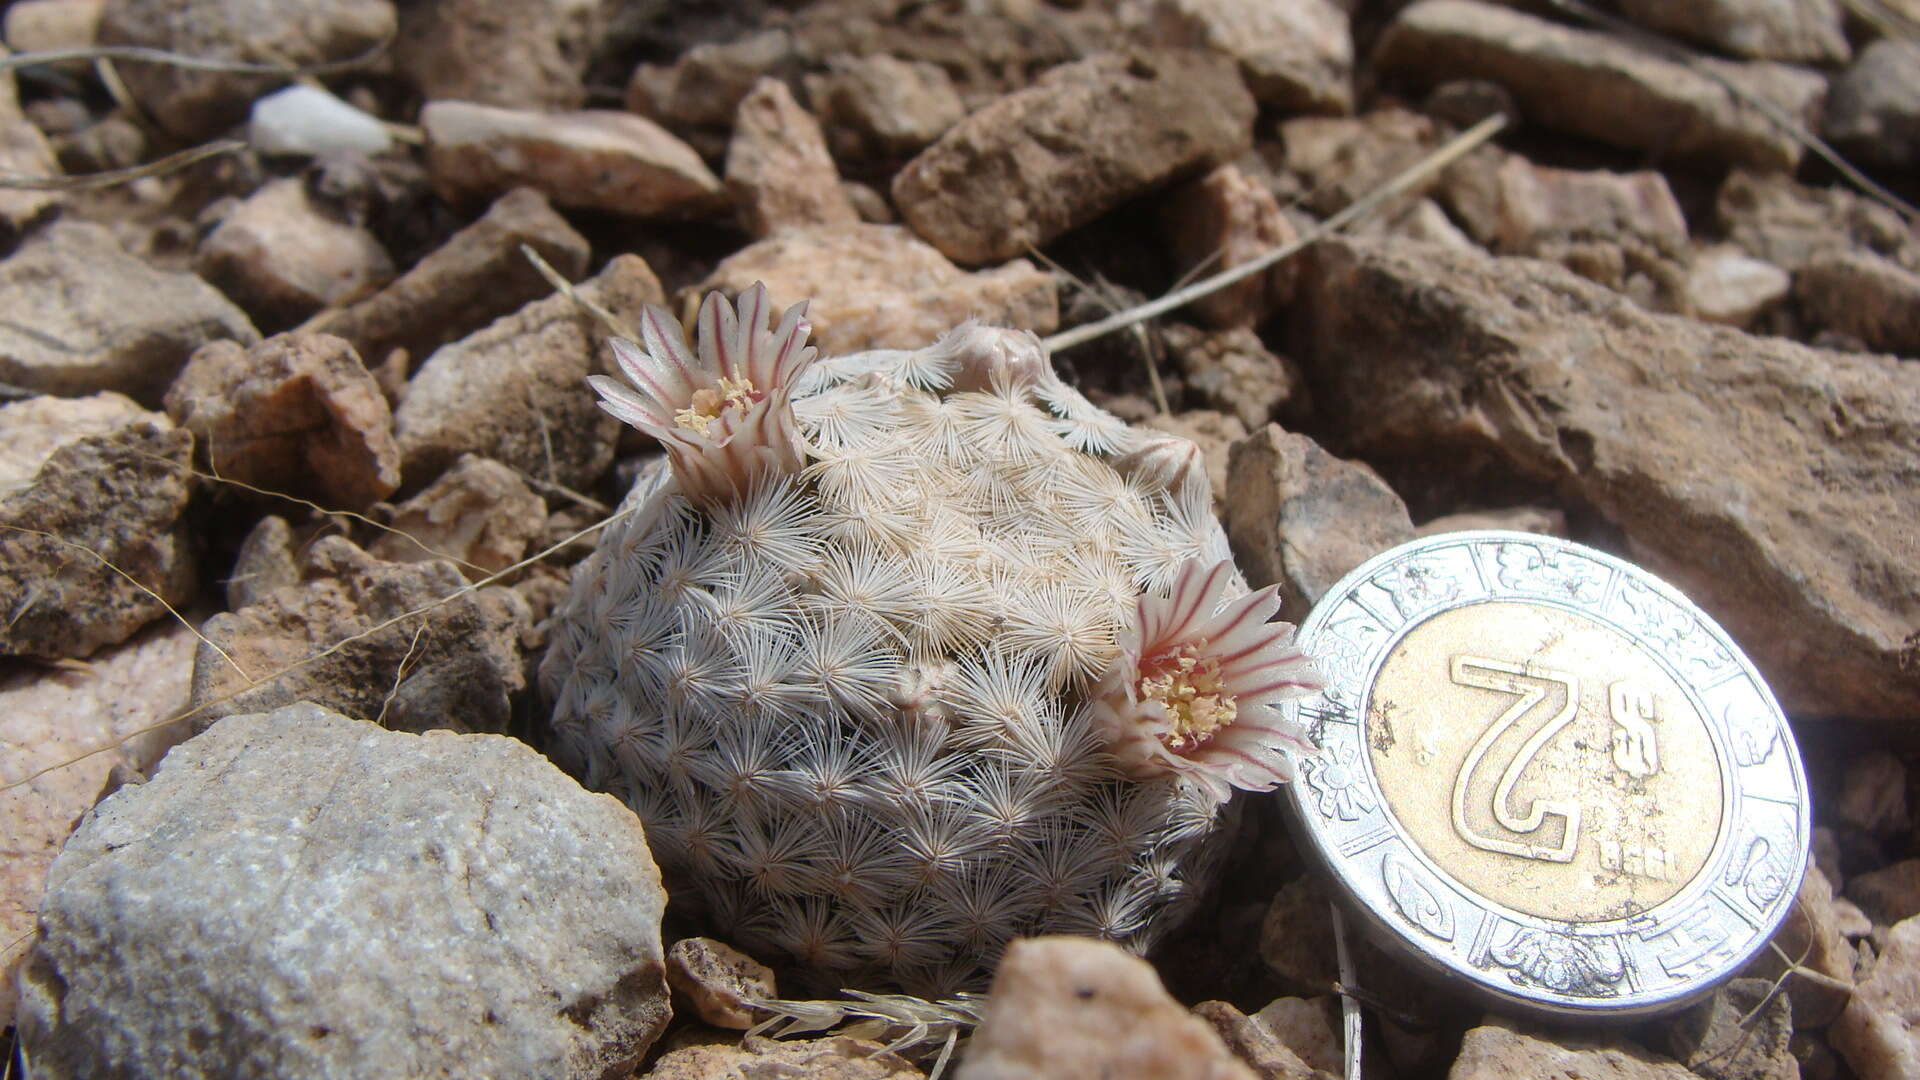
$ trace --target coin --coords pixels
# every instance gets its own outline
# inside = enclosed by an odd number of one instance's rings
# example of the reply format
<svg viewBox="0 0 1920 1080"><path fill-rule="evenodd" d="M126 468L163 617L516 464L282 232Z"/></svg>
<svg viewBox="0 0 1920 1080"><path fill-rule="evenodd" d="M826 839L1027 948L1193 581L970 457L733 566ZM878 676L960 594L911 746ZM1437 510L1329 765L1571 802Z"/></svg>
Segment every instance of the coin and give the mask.
<svg viewBox="0 0 1920 1080"><path fill-rule="evenodd" d="M1673 588L1626 562L1576 544L1528 533L1462 532L1424 538L1383 553L1342 578L1303 621L1297 639L1327 675L1325 691L1288 706L1322 748L1288 789L1298 828L1381 941L1512 1006L1563 1016L1645 1015L1682 1004L1735 973L1770 938L1791 905L1807 861L1810 831L1806 780L1786 718L1753 667L1724 632Z"/></svg>

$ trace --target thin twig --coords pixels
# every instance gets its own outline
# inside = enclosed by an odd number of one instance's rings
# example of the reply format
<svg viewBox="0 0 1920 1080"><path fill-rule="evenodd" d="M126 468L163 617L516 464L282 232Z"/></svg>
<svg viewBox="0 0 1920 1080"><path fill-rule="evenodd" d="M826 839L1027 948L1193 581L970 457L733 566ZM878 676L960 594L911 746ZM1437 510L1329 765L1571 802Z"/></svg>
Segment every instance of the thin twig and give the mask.
<svg viewBox="0 0 1920 1080"><path fill-rule="evenodd" d="M416 628L407 650L396 667L393 683L388 693L383 699L380 709L373 722L384 727L385 718L392 703L397 697L401 685L409 671L409 664L413 659L422 637L426 633L429 624L422 622Z"/></svg>
<svg viewBox="0 0 1920 1080"><path fill-rule="evenodd" d="M524 243L519 246L521 252L553 287L596 318L615 336L630 340L638 341L641 335L604 307L584 296L549 264L529 245Z"/></svg>
<svg viewBox="0 0 1920 1080"><path fill-rule="evenodd" d="M164 176L211 158L239 152L247 148L246 142L232 139L221 139L170 154L156 160L129 167L68 176L48 176L38 177L0 176L0 189L67 191L103 188L152 176Z"/></svg>
<svg viewBox="0 0 1920 1080"><path fill-rule="evenodd" d="M1492 137L1507 124L1506 116L1497 114L1487 118L1339 212L1321 222L1293 242L1159 298L1103 320L1073 328L1045 339L1043 345L1053 354L1130 325L1161 315L1265 270L1362 217L1428 179Z"/></svg>
<svg viewBox="0 0 1920 1080"><path fill-rule="evenodd" d="M1087 282L1036 247L1028 245L1028 253L1046 264L1048 268L1061 275L1106 310L1110 316L1121 311L1121 305L1113 295L1110 286L1103 280L1098 287ZM1153 339L1142 322L1133 328L1143 356L1151 389L1161 415L1171 415L1172 411L1158 368ZM1200 265L1219 259L1221 253L1217 251Z"/></svg>
<svg viewBox="0 0 1920 1080"><path fill-rule="evenodd" d="M353 70L377 59L391 43L390 38L351 58L305 66L274 63L263 63L188 55L157 48L127 45L98 45L17 53L0 58L0 70L65 63L70 61L103 59L152 63L192 70L237 74L280 76L291 79L303 75L326 75Z"/></svg>

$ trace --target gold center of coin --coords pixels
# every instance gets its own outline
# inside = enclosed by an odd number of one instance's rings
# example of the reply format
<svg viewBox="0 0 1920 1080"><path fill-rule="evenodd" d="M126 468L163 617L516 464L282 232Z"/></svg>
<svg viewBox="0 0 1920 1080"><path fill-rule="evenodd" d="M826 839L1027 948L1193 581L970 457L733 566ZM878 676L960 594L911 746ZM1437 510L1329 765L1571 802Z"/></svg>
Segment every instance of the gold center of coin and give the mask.
<svg viewBox="0 0 1920 1080"><path fill-rule="evenodd" d="M1629 918L1674 896L1708 864L1726 813L1720 765L1705 721L1680 686L1643 647L1589 617L1552 607L1518 602L1491 602L1448 610L1412 629L1388 655L1373 688L1366 724L1372 766L1390 808L1415 844L1434 864L1472 891L1523 914L1571 923Z"/></svg>

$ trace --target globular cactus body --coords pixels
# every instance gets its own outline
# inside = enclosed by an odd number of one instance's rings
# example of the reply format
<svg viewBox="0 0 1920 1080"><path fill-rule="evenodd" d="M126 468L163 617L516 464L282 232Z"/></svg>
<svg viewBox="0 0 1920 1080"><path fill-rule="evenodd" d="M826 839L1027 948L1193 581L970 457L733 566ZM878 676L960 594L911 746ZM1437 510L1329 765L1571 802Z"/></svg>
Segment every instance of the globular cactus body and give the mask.
<svg viewBox="0 0 1920 1080"><path fill-rule="evenodd" d="M796 308L771 333L758 287L733 308L714 297L702 309L696 354L663 311L649 312L641 350L620 352L631 384L597 382L610 410L662 439L670 460L644 475L577 575L542 671L561 763L634 807L664 868L738 945L790 962L819 984L939 995L976 985L1013 936L1076 931L1143 948L1174 923L1203 873L1230 788L1265 788L1290 774L1283 748L1306 749L1270 705L1312 685L1312 671L1275 623L1271 591L1249 595L1232 568L1192 446L1127 428L1056 379L1032 335L966 325L927 350L868 352L816 362Z"/></svg>

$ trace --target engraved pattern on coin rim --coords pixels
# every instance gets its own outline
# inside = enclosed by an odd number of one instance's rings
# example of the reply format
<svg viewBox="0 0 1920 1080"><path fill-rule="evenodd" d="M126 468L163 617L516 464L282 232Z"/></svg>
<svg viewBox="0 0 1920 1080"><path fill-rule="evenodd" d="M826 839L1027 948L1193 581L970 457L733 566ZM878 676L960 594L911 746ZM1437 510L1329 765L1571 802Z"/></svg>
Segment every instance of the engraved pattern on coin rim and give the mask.
<svg viewBox="0 0 1920 1080"><path fill-rule="evenodd" d="M1747 818L1735 766L1760 763L1784 747L1795 795L1785 843L1797 850L1806 847L1809 823L1805 776L1783 715L1751 664L1718 626L1670 586L1645 571L1600 552L1550 537L1478 530L1428 538L1377 555L1336 584L1303 623L1299 637L1308 642L1338 615L1363 615L1373 622L1374 645L1365 662L1343 671L1328 687L1337 706L1364 723L1365 693L1355 694L1356 687L1371 688L1387 652L1413 624L1452 606L1494 599L1559 599L1552 591L1528 597L1529 590L1502 591L1496 558L1481 558L1483 550L1511 543L1597 564L1608 583L1602 604L1614 606L1615 578L1691 622L1680 637L1703 637L1711 647L1711 662L1692 664L1697 671L1668 669L1705 713L1706 689L1737 676L1747 682L1759 700L1744 703L1750 712L1771 710L1768 740L1756 751L1762 733L1756 715L1743 715L1740 724L1722 714L1720 727L1707 723L1723 762L1723 781L1729 785L1723 840L1687 890L1602 932L1567 936L1576 940L1609 942L1622 964L1622 977L1598 979L1611 989L1599 996L1557 992L1545 984L1530 985L1517 969L1507 967L1512 985L1503 986L1489 969L1487 936L1500 923L1555 934L1555 924L1525 916L1505 919L1494 905L1443 877L1431 882L1478 913L1477 928L1462 941L1442 942L1394 927L1385 917L1383 903L1406 915L1385 870L1386 859L1361 861L1371 844L1345 857L1338 852L1345 832L1315 826L1301 813L1314 848L1343 886L1356 892L1365 920L1425 963L1468 980L1503 1001L1568 1017L1599 1010L1620 1015L1648 1013L1670 1007L1726 976L1757 952L1778 926L1789 905L1778 902L1755 923L1750 915L1729 935L1738 939L1727 955L1732 959L1713 971L1711 979L1665 977L1641 969L1628 942L1690 931L1680 920L1707 917L1708 896L1718 896L1721 906L1731 901L1719 891ZM1378 617L1355 595L1365 586L1381 587L1382 572L1397 560L1423 555L1422 564L1432 566L1451 548L1466 548L1467 562L1480 576L1465 599L1420 610L1419 617L1382 636ZM1776 874L1767 884L1789 894L1797 887L1797 873L1791 881ZM1634 639L1642 639L1631 629L1601 615L1599 621ZM1517 957L1514 931L1501 946L1510 958ZM1288 795L1303 812L1303 792L1296 788ZM1611 976L1612 964L1603 962L1593 969L1601 976ZM1298 702L1294 708L1311 708L1319 697ZM1746 873L1733 891L1744 898ZM1584 615L1596 617L1595 612L1564 604ZM1426 865L1416 850L1413 865ZM1405 836L1395 821L1396 835Z"/></svg>

